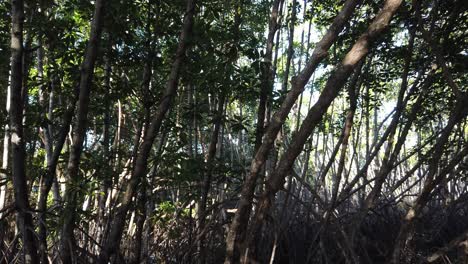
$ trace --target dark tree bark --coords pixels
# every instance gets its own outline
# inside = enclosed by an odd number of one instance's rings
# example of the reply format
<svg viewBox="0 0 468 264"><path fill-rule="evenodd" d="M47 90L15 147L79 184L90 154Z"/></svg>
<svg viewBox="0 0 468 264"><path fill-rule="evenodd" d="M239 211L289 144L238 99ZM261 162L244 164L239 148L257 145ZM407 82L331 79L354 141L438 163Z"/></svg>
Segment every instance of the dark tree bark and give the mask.
<svg viewBox="0 0 468 264"><path fill-rule="evenodd" d="M255 150L256 152L262 143L262 139L264 132L265 121L266 115L266 110L268 98L269 94L271 94L271 90L273 86L273 78L272 64L273 52L274 38L275 34L279 27L279 14L278 10L283 1L281 0L274 0L270 17L269 24L269 29L267 38L266 42L267 44L265 52L264 59L262 66L262 80L260 94L260 99L257 114L257 121L255 135Z"/></svg>
<svg viewBox="0 0 468 264"><path fill-rule="evenodd" d="M211 137L206 160L206 170L202 184L201 193L201 197L198 210L198 218L199 224L198 228L200 232L200 263L205 263L206 259L205 245L204 240L205 236L203 231L205 227L205 222L207 215L206 209L209 192L210 190L214 167L214 164L218 142L220 129L222 124L225 101L225 95L220 95L218 106L216 112L216 117Z"/></svg>
<svg viewBox="0 0 468 264"><path fill-rule="evenodd" d="M368 28L359 38L348 53L329 78L317 102L310 110L301 127L291 142L289 147L282 157L277 167L275 172L266 183L266 189L260 198L259 205L249 230L251 235L250 240L259 235L262 224L271 206L275 195L284 185L285 178L290 172L296 158L300 154L307 139L317 125L322 119L332 101L336 98L340 90L344 85L352 72L363 58L367 55L371 46L379 34L386 29L392 17L398 9L403 0L387 0L382 8Z"/></svg>
<svg viewBox="0 0 468 264"><path fill-rule="evenodd" d="M468 149L466 147L455 156L444 169L439 170L439 163L442 157L450 135L455 126L467 117L468 113L468 93L461 91L453 79L442 55L442 52L432 39L430 33L424 29L424 22L419 12L416 12L416 18L418 21L418 25L424 39L431 47L431 51L442 68L442 73L444 77L456 98L456 104L450 115L447 125L443 129L432 150L431 158L429 159L428 172L421 192L402 220L403 222L398 233L391 256L390 263L399 263L402 251L407 247L410 241L414 228L415 221L420 215L423 208L430 200L434 189L438 186L445 180L447 175L468 153ZM416 4L421 4L417 0Z"/></svg>
<svg viewBox="0 0 468 264"><path fill-rule="evenodd" d="M383 161L377 173L375 184L370 192L363 201L363 205L359 212L355 217L354 226L351 233L351 240L354 241L354 235L368 211L374 204L375 200L379 197L384 182L391 171L401 149L406 139L406 137L410 129L423 102L425 93L432 83L432 76L428 77L422 87L422 91L423 95L419 96L416 103L413 105L410 113L395 146L393 148L394 137L396 133L398 123L404 110L406 103L416 90L415 86L412 86L405 101L403 98L408 86L408 79L414 46L415 34L415 26L410 31L410 36L407 49L408 55L405 60L404 69L402 75L402 80L398 97L396 113L389 127L388 137L385 137L388 143L384 155Z"/></svg>
<svg viewBox="0 0 468 264"><path fill-rule="evenodd" d="M297 15L297 10L296 6L297 4L297 0L293 0L292 4L292 8L290 20L289 36L288 41L288 45L286 63L285 67L283 83L282 84L282 91L286 93L289 80L289 75L291 66L291 62L293 58L294 54L294 32Z"/></svg>
<svg viewBox="0 0 468 264"><path fill-rule="evenodd" d="M146 133L150 124L151 118L151 107L152 103L151 96L151 81L153 74L153 62L155 50L154 45L151 44L153 40L151 27L153 14L152 10L151 1L148 4L148 8L146 28L146 34L147 34L145 47L147 51L147 56L143 73L143 79L141 87L143 96L142 101L144 108L144 128L142 125L137 132L138 137L135 138L134 147L134 152L132 156L136 163L136 156L140 142L141 129ZM135 211L136 219L135 244L130 259L136 264L140 263L142 255L143 231L147 215L146 207L147 193L146 188L147 182L145 179L142 184L141 191L137 198L137 205ZM160 18L160 11L158 8L154 15L159 19L155 22L158 26ZM157 6L159 6L161 2L157 1Z"/></svg>
<svg viewBox="0 0 468 264"><path fill-rule="evenodd" d="M56 143L50 151L53 153L47 159L47 167L42 178L40 185L40 189L37 207L39 220L39 225L38 236L41 252L41 263L48 263L47 252L47 229L46 224L47 198L53 183L56 178L56 171L60 155L68 134L70 125L72 121L73 114L75 107L76 99L74 99L70 105L63 118L63 124L58 134ZM49 127L46 131L50 131ZM49 153L47 153L48 157Z"/></svg>
<svg viewBox="0 0 468 264"><path fill-rule="evenodd" d="M428 166L428 174L424 183L423 189L412 206L407 212L404 218L394 245L394 249L392 255L391 263L400 263L401 252L408 243L408 239L413 231L415 221L419 217L424 206L430 201L433 190L444 180L446 176L464 157L468 155L468 148L466 147L449 163L445 170L441 170L438 174L439 166L439 162L442 157L450 135L454 127L467 117L468 113L468 93L459 91L459 96L456 105L450 116L448 121L431 152L432 154Z"/></svg>
<svg viewBox="0 0 468 264"><path fill-rule="evenodd" d="M354 241L354 237L366 215L369 210L374 207L374 205L381 193L383 184L394 167L394 165L409 132L411 127L417 116L417 114L421 109L422 104L425 98L425 93L423 92L417 99L415 103L412 107L405 124L401 131L395 146L393 146L396 127L389 137L387 147L386 147L383 159L382 164L376 174L375 184L365 199L362 206L359 210L355 217L353 225L354 227L351 232L351 240ZM423 91L427 91L432 83L432 78L429 78L422 88Z"/></svg>
<svg viewBox="0 0 468 264"><path fill-rule="evenodd" d="M220 130L223 123L223 114L225 109L226 99L227 95L222 91L220 91L219 99L215 118L206 160L206 169L202 185L200 202L198 210L199 210L199 224L198 228L200 233L200 263L206 263L206 251L204 243L205 237L204 231L207 214L206 210L208 195L210 190L215 163L214 163L218 146ZM242 22L242 14L244 2L246 0L239 0L236 6L236 11L234 19L234 24L232 28L234 38L232 43L237 47L239 44L240 27ZM238 58L238 53L236 52L229 61L229 65L235 63ZM229 76L225 76L225 81L229 81Z"/></svg>
<svg viewBox="0 0 468 264"><path fill-rule="evenodd" d="M11 95L11 103L9 111L11 140L12 148L12 176L14 195L14 202L16 210L16 219L23 245L24 253L20 260L24 263L31 264L38 263L37 249L28 194L29 190L27 183L25 168L26 162L25 141L23 127L23 106L24 102L22 96L23 80L28 77L23 76L23 58L24 54L23 41L24 7L24 2L21 0L11 0L11 7L12 24L11 31L11 79L10 83Z"/></svg>
<svg viewBox="0 0 468 264"><path fill-rule="evenodd" d="M271 119L263 137L263 140L251 164L250 172L243 185L237 211L230 228L226 241L226 256L225 263L238 263L242 249L246 234L246 229L250 215L254 192L258 176L265 162L269 152L273 145L275 139L297 98L303 91L306 84L321 61L326 57L328 50L334 42L346 23L350 18L360 0L347 0L341 11L333 21L327 32L321 40L316 46L308 63L302 72L293 78L291 91L287 95L280 108Z"/></svg>
<svg viewBox="0 0 468 264"><path fill-rule="evenodd" d="M148 158L154 141L160 130L162 123L171 104L172 100L175 96L177 91L179 79L179 75L184 59L193 25L196 0L188 0L183 26L174 60L166 87L166 89L159 103L155 114L152 118L151 123L140 147L132 174L122 199L120 206L116 209L110 229L109 235L104 243L104 247L99 257L100 263L107 263L112 256L118 252L120 242L125 224L126 216L130 207L133 196L140 181L146 174Z"/></svg>
<svg viewBox="0 0 468 264"><path fill-rule="evenodd" d="M112 69L109 57L105 58L105 74L104 81L105 91L103 100L104 102L104 109L103 119L104 123L103 128L102 153L104 163L102 168L98 169L97 174L100 180L99 192L96 199L97 199L98 210L97 215L97 229L96 238L98 242L102 240L103 231L107 218L106 200L110 194L110 190L112 186L112 174L108 172L111 166L110 143L111 110L111 100L109 99L110 89L110 82ZM102 174L104 175L99 175L98 173Z"/></svg>
<svg viewBox="0 0 468 264"><path fill-rule="evenodd" d="M356 70L356 74L351 81L348 89L349 103L349 109L347 113L343 130L343 135L342 139L341 148L337 171L334 176L334 185L332 190L331 205L332 209L335 202L337 197L338 191L342 177L343 172L345 168L345 162L349 139L353 127L354 117L357 106L358 93L360 88L358 84L360 74L362 65L360 65Z"/></svg>
<svg viewBox="0 0 468 264"><path fill-rule="evenodd" d="M103 11L105 0L96 0L95 5L95 9L91 26L90 38L88 44L84 60L81 66L81 70L79 86L79 94L77 106L77 115L73 133L73 143L71 147L67 169L67 176L68 178L67 187L64 199L65 199L64 218L61 233L61 260L65 263L72 263L72 258L75 244L73 232L75 228L77 200L76 186L80 186L79 168L81 155L83 148L83 143L85 139L87 126L90 95L97 53L101 37L103 15Z"/></svg>
<svg viewBox="0 0 468 264"><path fill-rule="evenodd" d="M366 74L368 70L371 60L366 64L366 68L364 69L364 73L361 73L361 69L362 65L357 68L355 74L350 82L350 86L348 90L348 95L350 99L350 107L346 117L345 124L343 128L340 136L333 150L328 162L322 171L319 177L319 188L323 187L325 183L325 178L332 166L335 161L336 157L337 156L341 146L345 141L345 137L349 138L351 131L346 131L347 125L346 123L352 121L354 118L354 113L357 106L357 102L353 102L353 100L357 100L357 94L358 90L351 91L350 89L354 89L353 87L358 85L358 77L362 77L359 79L363 79L362 76ZM358 86L354 88L359 90ZM351 112L353 112L351 118ZM342 155L340 154L340 160Z"/></svg>
<svg viewBox="0 0 468 264"><path fill-rule="evenodd" d="M138 202L135 213L137 218L136 223L135 240L135 244L130 253L131 257L130 258L133 264L140 264L142 255L142 245L143 229L146 218L147 217L146 212L146 181L142 185L141 192L138 198Z"/></svg>
<svg viewBox="0 0 468 264"><path fill-rule="evenodd" d="M367 182L366 175L368 171L370 165L374 159L378 154L381 148L390 136L394 134L395 129L396 129L401 116L411 96L416 88L419 84L421 78L421 71L419 75L415 80L407 96L405 98L406 85L401 86L399 93L398 98L392 119L390 123L378 142L378 143L373 146L373 151L367 155L365 163L359 170L356 175L344 189L340 194L338 200L337 205L346 199L351 192L356 183L362 178ZM424 64L422 67L425 68Z"/></svg>

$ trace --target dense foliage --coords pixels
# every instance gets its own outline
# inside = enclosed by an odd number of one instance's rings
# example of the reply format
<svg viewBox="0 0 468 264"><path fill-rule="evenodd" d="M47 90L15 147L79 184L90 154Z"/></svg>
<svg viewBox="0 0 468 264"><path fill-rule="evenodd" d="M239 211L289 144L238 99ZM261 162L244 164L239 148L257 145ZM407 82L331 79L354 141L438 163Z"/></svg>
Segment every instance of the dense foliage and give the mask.
<svg viewBox="0 0 468 264"><path fill-rule="evenodd" d="M468 259L468 150L467 30L468 12L463 0L430 1L374 0L319 1L309 0L141 0L133 1L13 0L0 2L0 133L2 137L2 166L0 170L0 263L428 263L465 263Z"/></svg>

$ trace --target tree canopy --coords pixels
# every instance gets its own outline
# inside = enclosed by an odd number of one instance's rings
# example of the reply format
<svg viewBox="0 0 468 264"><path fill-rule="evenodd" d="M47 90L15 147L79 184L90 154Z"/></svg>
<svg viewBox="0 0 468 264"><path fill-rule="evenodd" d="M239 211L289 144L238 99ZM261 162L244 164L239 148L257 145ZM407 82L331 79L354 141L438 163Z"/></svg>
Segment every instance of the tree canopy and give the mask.
<svg viewBox="0 0 468 264"><path fill-rule="evenodd" d="M2 162L0 172L0 263L393 263L465 263L468 259L468 147L467 30L468 12L464 1L345 0L341 1L289 0L139 0L135 1L15 0L0 2L0 133L2 137Z"/></svg>

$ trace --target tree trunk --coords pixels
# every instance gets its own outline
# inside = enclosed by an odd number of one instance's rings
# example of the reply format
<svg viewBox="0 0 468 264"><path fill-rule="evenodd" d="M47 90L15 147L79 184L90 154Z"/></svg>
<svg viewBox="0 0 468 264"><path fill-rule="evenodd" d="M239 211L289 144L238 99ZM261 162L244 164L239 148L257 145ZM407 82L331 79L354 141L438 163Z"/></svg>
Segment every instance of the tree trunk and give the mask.
<svg viewBox="0 0 468 264"><path fill-rule="evenodd" d="M11 103L9 111L11 140L12 148L12 176L15 205L17 211L16 218L23 245L23 255L21 259L22 263L38 263L37 247L35 241L34 229L28 195L29 191L27 183L25 168L26 157L25 148L25 142L23 130L23 108L22 87L23 81L26 76L23 76L23 57L24 53L23 40L24 4L22 0L12 0L11 5L12 24L11 35L11 78L10 82L11 88Z"/></svg>
<svg viewBox="0 0 468 264"><path fill-rule="evenodd" d="M315 70L321 61L326 57L328 49L335 41L347 21L348 21L360 0L347 0L342 9L335 19L322 39L317 45L308 63L303 71L297 76L293 77L291 90L287 95L280 108L271 119L260 146L251 164L251 170L244 183L242 189L239 204L228 234L226 241L226 256L225 263L238 263L242 249L246 234L246 229L250 215L254 192L257 179L275 139L296 100L303 90Z"/></svg>
<svg viewBox="0 0 468 264"><path fill-rule="evenodd" d="M376 38L382 31L386 29L392 17L402 3L402 0L387 0L384 6L370 25L365 33L361 35L348 53L329 78L316 104L312 107L298 132L293 139L288 149L284 154L281 159L274 174L270 178L266 184L267 188L260 199L258 208L249 232L252 236L248 239L253 242L255 235L258 238L264 220L272 204L274 196L283 186L285 178L290 172L296 158L300 154L307 139L314 129L319 123L330 105L346 82L349 76L359 63L368 53L371 46Z"/></svg>
<svg viewBox="0 0 468 264"><path fill-rule="evenodd" d="M133 198L137 186L146 173L148 158L154 141L159 132L161 126L166 114L170 107L172 100L175 96L178 88L179 75L188 45L188 42L192 29L194 17L196 0L188 0L182 31L180 37L178 46L165 91L158 105L158 107L149 127L138 153L133 171L120 205L115 212L111 226L109 236L104 244L104 247L99 257L100 263L107 263L112 256L118 252L120 242L125 224L126 216L131 204L132 196Z"/></svg>
<svg viewBox="0 0 468 264"><path fill-rule="evenodd" d="M399 263L401 252L408 243L408 238L411 234L413 229L415 220L419 217L423 208L430 200L433 189L441 183L446 176L468 153L468 148L466 147L461 151L459 155L448 164L445 170L440 170L438 175L439 162L443 154L450 135L454 127L468 116L468 93L459 91L459 95L457 99L457 103L449 118L447 125L446 125L432 150L432 155L429 161L428 175L426 177L424 184L423 190L417 198L415 202L407 212L404 218L397 237L392 254L391 263Z"/></svg>
<svg viewBox="0 0 468 264"><path fill-rule="evenodd" d="M389 125L388 143L385 152L382 164L377 172L375 184L371 191L364 200L362 207L356 216L351 234L351 239L354 243L354 236L367 212L373 205L381 191L382 186L392 169L394 164L413 122L414 121L424 99L424 95L432 83L432 78L428 77L423 85L422 90L423 95L419 96L410 113L399 137L397 143L392 152L394 138L397 128L396 126L404 110L406 103L413 94L416 86L412 87L407 96L407 100L403 100L403 98L408 86L408 76L412 59L415 34L415 28L410 29L410 36L407 49L409 55L405 59L404 69L401 77L402 81L400 87L397 104L397 110L390 126ZM377 145L377 139L375 136L373 145ZM374 121L374 127L377 127L377 123Z"/></svg>
<svg viewBox="0 0 468 264"><path fill-rule="evenodd" d="M267 43L265 52L264 59L262 66L262 81L260 93L260 98L257 115L257 121L255 135L255 150L256 152L262 143L262 138L264 131L265 120L266 114L266 108L269 95L273 86L272 61L274 38L276 32L279 27L278 18L278 12L279 6L282 0L274 0L269 23L269 30L266 43Z"/></svg>
<svg viewBox="0 0 468 264"><path fill-rule="evenodd" d="M95 9L91 26L90 38L88 44L84 60L81 66L81 70L79 88L79 93L77 109L77 115L76 122L74 126L74 131L67 169L67 175L68 179L66 191L64 199L65 199L64 217L61 234L61 260L65 263L72 263L73 259L74 243L74 233L76 217L77 199L76 187L81 184L81 177L79 177L79 168L81 155L86 134L90 96L95 64L101 36L103 15L103 8L106 0L96 0L95 5Z"/></svg>
<svg viewBox="0 0 468 264"><path fill-rule="evenodd" d="M296 16L297 10L296 6L297 4L297 0L293 0L292 3L292 8L290 20L290 28L289 32L288 45L286 62L284 74L284 77L282 85L282 91L286 93L289 80L289 75L291 64L294 54L294 32L296 20Z"/></svg>
<svg viewBox="0 0 468 264"><path fill-rule="evenodd" d="M225 95L220 95L220 96L216 113L216 117L214 125L208 150L208 155L206 161L206 169L204 177L202 184L201 193L201 197L199 206L198 210L198 218L199 223L198 227L200 234L200 263L204 264L206 260L205 244L204 242L205 234L204 230L205 226L205 219L207 215L206 209L209 191L210 191L212 175L213 175L214 165L220 130L223 118L223 113L225 102Z"/></svg>

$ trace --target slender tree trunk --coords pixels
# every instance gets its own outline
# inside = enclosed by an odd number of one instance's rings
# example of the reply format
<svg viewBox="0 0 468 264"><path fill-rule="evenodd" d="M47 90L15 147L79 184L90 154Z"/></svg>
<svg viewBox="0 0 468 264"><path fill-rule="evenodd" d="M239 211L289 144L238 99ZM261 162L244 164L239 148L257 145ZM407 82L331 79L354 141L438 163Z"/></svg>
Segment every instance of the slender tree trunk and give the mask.
<svg viewBox="0 0 468 264"><path fill-rule="evenodd" d="M296 20L297 14L296 16L297 10L297 0L293 0L292 3L292 8L290 20L290 25L288 43L287 55L285 68L284 77L282 85L282 91L286 93L287 89L289 81L289 76L291 64L294 54L294 33Z"/></svg>
<svg viewBox="0 0 468 264"><path fill-rule="evenodd" d="M375 183L369 194L366 197L362 207L356 215L353 225L354 227L351 233L351 240L354 241L355 234L365 217L369 209L373 207L382 190L382 187L389 174L394 167L394 163L395 163L402 146L405 141L409 131L418 113L425 98L425 93L423 92L418 98L412 108L404 126L401 130L397 143L393 146L396 127L389 137L387 145L382 162L382 164L376 173L376 177ZM422 89L427 91L432 83L432 80L428 80Z"/></svg>
<svg viewBox="0 0 468 264"><path fill-rule="evenodd" d="M353 118L350 117L350 112L348 111L347 117L343 128L340 136L332 152L328 162L324 168L321 172L319 178L319 182L321 185L320 184L319 188L325 186L325 180L326 176L331 168L336 159L336 157L338 154L340 147L343 143L345 140L346 134L351 131L346 131L346 121L351 121L354 117L354 113L352 114ZM350 88L359 85L357 84L358 80L358 77L364 75L362 74L361 73L361 69L362 65L360 65L356 71L355 75L351 81L349 90ZM354 110L356 109L352 110L353 106L354 103L350 101L350 110L356 111ZM348 95L349 95L351 100L351 93L352 92L348 91ZM366 66L367 67L363 70L366 72L368 71L368 67ZM358 92L354 92L355 95ZM369 63L366 64L369 65ZM349 138L349 133L348 136Z"/></svg>
<svg viewBox="0 0 468 264"><path fill-rule="evenodd" d="M259 206L256 213L250 230L252 235L250 241L256 236L260 235L261 226L272 204L274 196L283 186L285 178L289 173L297 157L301 152L308 137L320 121L330 105L346 82L349 76L359 63L368 53L371 46L379 34L386 29L392 17L402 3L402 0L387 0L383 7L374 20L369 26L366 32L362 34L342 61L337 67L328 80L316 104L312 107L298 132L293 139L288 149L282 157L275 172L266 184L267 188L260 199Z"/></svg>
<svg viewBox="0 0 468 264"><path fill-rule="evenodd" d="M349 109L345 121L343 132L343 137L341 147L340 156L338 164L338 169L334 176L334 185L332 189L331 204L332 209L335 202L337 197L337 196L345 165L346 153L347 153L349 138L351 134L352 128L354 121L354 117L357 106L357 102L360 85L358 85L360 73L362 65L358 67L353 80L352 80L348 89L349 103Z"/></svg>
<svg viewBox="0 0 468 264"><path fill-rule="evenodd" d="M144 130L144 137L148 130L151 119L151 84L153 60L155 52L152 43L153 40L151 26L153 14L152 10L151 3L148 3L148 9L146 29L147 36L146 43L147 56L143 76L142 88L144 111L144 121L145 125ZM140 263L142 255L143 231L144 224L147 216L146 207L146 202L147 198L146 189L147 181L144 179L139 197L137 197L138 201L135 211L136 217L137 218L136 223L135 240L134 238L135 245L133 249L131 260L136 264ZM135 142L135 151L132 157L136 160L137 151L140 143L140 137L138 137L138 142ZM159 10L157 10L155 15L159 18Z"/></svg>
<svg viewBox="0 0 468 264"><path fill-rule="evenodd" d="M100 176L100 181L99 192L97 196L97 223L97 227L96 240L101 241L103 235L104 227L106 223L106 201L111 194L112 180L112 175L109 170L111 166L110 146L110 142L111 108L111 102L109 98L110 90L111 89L110 84L111 73L112 69L110 63L110 58L106 58L105 63L105 91L103 100L105 105L104 115L103 117L104 121L103 132L102 149L102 153L104 164L103 163L104 170L101 170L102 176ZM99 172L97 172L99 178Z"/></svg>
<svg viewBox="0 0 468 264"><path fill-rule="evenodd" d="M199 223L198 228L201 233L200 238L200 263L205 263L206 259L205 245L204 241L205 237L204 227L205 229L205 222L207 215L206 209L209 191L210 191L211 183L214 167L214 162L219 138L219 134L222 123L223 117L223 112L225 101L225 95L220 95L218 106L216 112L216 118L211 136L206 163L206 170L202 184L201 193L201 197L198 210L198 218Z"/></svg>
<svg viewBox="0 0 468 264"><path fill-rule="evenodd" d="M406 86L402 86L403 89L400 89L396 105L392 119L390 123L378 142L372 147L373 151L369 155L364 164L358 171L356 175L344 189L339 196L337 206L343 199L341 198L347 197L350 192L355 185L368 171L369 167L373 160L377 155L379 153L380 149L387 140L391 134L393 134L398 124L398 120L399 120L409 100L417 85L419 85L421 73L416 79L413 84L408 95L404 97L406 89Z"/></svg>
<svg viewBox="0 0 468 264"><path fill-rule="evenodd" d="M305 29L302 29L301 36L301 40L299 57L298 68L298 72L302 71L302 67L304 48L304 37ZM296 132L299 128L301 119L301 111L303 102L303 98L304 94L302 93L301 93L298 108L295 129ZM307 13L307 0L304 0L303 5L304 7L303 14L304 21ZM294 30L292 30L292 31L294 35Z"/></svg>
<svg viewBox="0 0 468 264"><path fill-rule="evenodd" d="M103 249L99 257L100 263L107 263L112 256L118 252L120 242L125 224L126 216L131 204L132 199L139 183L146 173L148 158L154 141L159 132L161 126L166 114L170 107L172 100L175 96L177 91L180 71L185 57L185 53L188 47L188 42L192 29L194 18L196 0L187 0L187 7L182 30L180 37L178 46L165 91L159 103L155 114L152 119L151 123L138 153L133 171L120 205L116 210L110 228L110 232Z"/></svg>
<svg viewBox="0 0 468 264"><path fill-rule="evenodd" d="M8 182L9 157L10 153L10 131L8 121L4 126L4 130L2 158L2 162L0 174L0 211L2 212L6 209L7 205L8 189L7 180ZM9 85L7 89L6 98L6 112L8 113L10 112L11 94L11 85ZM7 234L7 225L6 221L0 221L0 237L6 238ZM4 243L0 243L0 248L1 252L0 257L6 257L5 253L7 249L3 247ZM4 213L0 213L0 218L4 217Z"/></svg>
<svg viewBox="0 0 468 264"><path fill-rule="evenodd" d="M141 188L141 192L138 198L138 202L135 214L137 218L136 222L135 239L135 243L134 247L130 247L132 251L130 254L132 255L131 259L134 264L140 264L142 255L142 244L143 230L144 224L146 220L147 215L146 214L146 181Z"/></svg>
<svg viewBox="0 0 468 264"><path fill-rule="evenodd" d="M26 157L25 148L25 142L23 130L23 105L22 90L23 78L27 78L23 74L23 57L24 53L23 40L24 4L22 0L12 0L11 5L12 24L11 33L11 75L10 79L11 91L11 103L9 111L12 152L12 176L15 206L17 211L16 218L23 245L23 257L21 258L23 263L38 263L37 247L35 241L34 229L28 195L29 191L27 183L25 168Z"/></svg>
<svg viewBox="0 0 468 264"><path fill-rule="evenodd" d="M48 263L47 252L46 230L45 221L45 212L40 211L44 206L46 198L44 197L44 193L41 188L39 195L38 202L39 220L39 231L38 233L39 243L40 263ZM52 132L49 128L49 125L46 124L40 129L43 135L43 141L44 147L46 154L46 164L49 164L52 158L53 152L53 141L51 136ZM42 41L40 38L39 43L40 47L39 47L37 52L38 70L38 75L42 80L44 77L44 71L43 67L44 57L44 50L42 46ZM44 115L47 119L47 110L48 102L45 101L46 85L41 85L39 93L39 102L45 112ZM46 179L43 174L40 180L40 186L44 186Z"/></svg>
<svg viewBox="0 0 468 264"><path fill-rule="evenodd" d="M408 243L408 237L410 237L413 230L415 221L420 215L423 208L429 202L433 190L444 180L446 176L464 157L468 155L468 148L466 147L461 151L459 155L448 164L445 170L441 170L437 175L440 160L444 152L445 146L454 127L464 119L467 117L468 113L468 93L466 92L456 91L459 92L456 105L449 118L447 125L446 125L432 150L432 154L429 163L428 174L426 177L422 191L406 214L404 218L397 237L392 255L391 263L400 263L400 258L401 252Z"/></svg>
<svg viewBox="0 0 468 264"><path fill-rule="evenodd" d="M367 212L373 205L381 191L382 186L392 169L394 164L413 122L414 121L424 99L425 93L432 83L432 78L428 78L423 86L423 95L419 97L417 101L413 106L410 114L407 118L405 125L395 146L393 146L394 138L397 128L396 126L405 107L405 105L403 98L408 86L408 78L413 51L415 35L415 31L413 27L410 31L410 36L407 49L408 55L405 60L404 69L401 77L402 80L397 103L397 112L392 122L396 125L388 127L391 128L388 138L388 143L385 152L382 164L377 172L375 184L371 191L363 201L363 205L356 217L354 223L354 227L351 233L351 239L354 243L354 236ZM408 95L408 100L415 90L413 86ZM377 146L377 139L374 132L374 141L373 145ZM374 121L374 128L377 128L377 123Z"/></svg>
<svg viewBox="0 0 468 264"><path fill-rule="evenodd" d="M273 86L272 65L273 50L274 38L276 32L279 26L278 21L278 12L279 6L282 0L274 0L270 17L269 26L269 30L267 38L267 44L265 52L264 60L262 66L262 80L259 105L257 115L257 120L255 136L255 147L254 151L257 151L262 143L262 138L264 131L265 120L266 114L266 108L269 95Z"/></svg>
<svg viewBox="0 0 468 264"><path fill-rule="evenodd" d="M39 213L39 223L38 238L40 243L41 251L41 263L47 263L47 256L46 252L42 252L47 250L47 228L45 224L46 222L47 198L53 184L56 179L56 172L60 154L65 143L73 115L74 106L73 105L76 100L73 101L63 117L64 123L62 127L59 132L55 146L53 148L53 152L51 157L47 159L47 167L45 171L41 181L39 194L38 200L37 209ZM55 198L58 195L54 195ZM48 130L50 131L50 127Z"/></svg>
<svg viewBox="0 0 468 264"><path fill-rule="evenodd" d="M324 37L317 45L308 63L303 71L297 76L293 77L291 90L287 95L280 108L273 116L266 131L261 145L256 153L251 165L251 170L244 183L242 189L239 204L237 210L226 239L226 256L225 263L238 263L245 239L246 235L246 229L250 215L253 196L257 179L275 139L296 100L303 90L315 70L321 61L326 57L328 49L335 41L347 21L348 21L360 0L347 0L342 9L332 23Z"/></svg>
<svg viewBox="0 0 468 264"><path fill-rule="evenodd" d="M96 0L95 5L95 9L91 26L90 38L88 44L84 60L81 66L81 71L79 87L79 93L77 109L77 115L76 122L74 126L74 131L67 169L67 175L68 179L65 198L64 218L61 233L61 260L65 263L72 263L73 259L73 253L75 244L74 237L74 233L76 217L77 199L77 188L81 183L81 177L79 177L79 168L81 155L86 134L91 87L94 73L94 69L101 36L103 15L103 11L105 0Z"/></svg>
<svg viewBox="0 0 468 264"><path fill-rule="evenodd" d="M220 136L220 132L223 122L223 115L227 96L225 91L220 91L216 113L216 118L214 121L214 125L208 150L208 155L206 159L206 170L202 185L201 194L201 198L199 206L199 231L201 232L200 237L200 263L206 263L206 251L204 243L205 237L205 222L207 215L206 209L208 197L212 179L213 172L215 164L214 162L218 148L218 143ZM234 24L232 28L233 34L234 36L233 43L237 48L239 40L240 28L242 20L242 13L244 2L246 0L238 0L234 19ZM237 51L230 60L228 64L234 64L238 58ZM225 76L225 81L229 82L229 76ZM240 148L242 152L242 146L240 143ZM240 109L241 115L242 117L242 109ZM242 137L242 130L240 134ZM221 141L220 148L222 145Z"/></svg>

